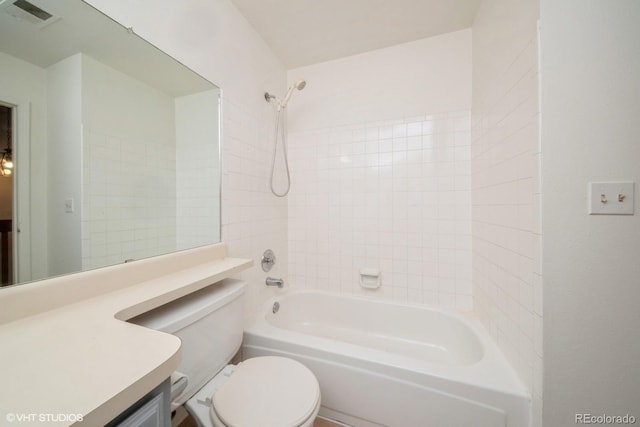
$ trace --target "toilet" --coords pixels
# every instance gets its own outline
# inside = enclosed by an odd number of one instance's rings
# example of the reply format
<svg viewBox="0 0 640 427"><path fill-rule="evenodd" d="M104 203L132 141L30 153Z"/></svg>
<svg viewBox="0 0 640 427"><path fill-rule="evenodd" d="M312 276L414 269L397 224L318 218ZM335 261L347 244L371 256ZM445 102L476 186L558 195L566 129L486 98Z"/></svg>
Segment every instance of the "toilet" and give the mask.
<svg viewBox="0 0 640 427"><path fill-rule="evenodd" d="M177 370L172 376L171 398L173 411L183 404L200 427L311 427L319 410L321 399L318 381L309 369L295 360L283 357L267 356L248 359L236 365L228 364L241 346L243 331L243 299L246 283L238 280L226 279L134 318L129 322L176 335L182 340L182 360Z"/></svg>

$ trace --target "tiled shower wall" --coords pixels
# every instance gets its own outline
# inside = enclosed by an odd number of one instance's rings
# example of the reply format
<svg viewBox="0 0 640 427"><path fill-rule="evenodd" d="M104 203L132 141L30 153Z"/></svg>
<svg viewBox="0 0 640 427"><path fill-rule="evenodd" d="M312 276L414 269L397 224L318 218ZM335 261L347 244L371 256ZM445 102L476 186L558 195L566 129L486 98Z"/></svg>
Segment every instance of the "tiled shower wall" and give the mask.
<svg viewBox="0 0 640 427"><path fill-rule="evenodd" d="M175 182L175 144L172 138L149 140L137 139L121 135L105 134L84 128L83 179L85 184L84 211L82 226L82 268L86 269L121 263L128 259L139 259L175 250L176 229ZM158 175L157 170L163 170L163 174ZM153 212L153 219L150 219L149 212Z"/></svg>
<svg viewBox="0 0 640 427"><path fill-rule="evenodd" d="M436 304L463 309L471 309L471 201L470 168L471 44L471 30L463 30L289 71L289 83L306 78L308 87L293 96L288 106L290 159L293 186L289 195L289 276L291 286L358 294L405 302ZM373 290L361 288L358 274L364 267L381 271L381 288Z"/></svg>
<svg viewBox="0 0 640 427"><path fill-rule="evenodd" d="M289 141L293 184L289 199L289 277L293 286L375 296L401 301L437 304L464 309L471 309L471 217L469 112L457 111L393 120L335 127L314 131L291 133ZM359 284L359 271L363 268L376 268L382 272L382 286L376 290L363 289Z"/></svg>
<svg viewBox="0 0 640 427"><path fill-rule="evenodd" d="M223 126L224 142L223 147L222 202L222 236L232 256L254 259L254 267L242 273L239 277L246 280L249 286L245 295L245 313L252 317L257 311L259 304L279 290L272 287L267 288L264 281L267 276L287 278L287 200L272 195L269 188L269 172L271 141L268 136L273 132L273 111L262 99L263 108L253 109L229 99L225 99L223 105ZM265 249L272 249L276 255L276 264L269 273L262 272L260 265L260 259Z"/></svg>
<svg viewBox="0 0 640 427"><path fill-rule="evenodd" d="M532 394L534 403L534 426L540 425L542 390L542 295L541 267L540 182L539 108L538 83L537 2L532 0L516 3L506 0L484 1L478 12L473 29L473 95L471 156L473 212L473 298L474 308L497 343Z"/></svg>
<svg viewBox="0 0 640 427"><path fill-rule="evenodd" d="M81 71L82 81L82 173L83 187L82 198L82 269L93 268L121 263L128 259L138 259L176 250L176 156L174 110L173 99L161 91L107 66L83 54ZM129 95L125 103L122 98L123 92Z"/></svg>
<svg viewBox="0 0 640 427"><path fill-rule="evenodd" d="M219 117L219 89L215 89L178 98L175 102L176 114L176 246L178 250L196 247L220 241L220 179L221 175L220 160L219 121L211 118Z"/></svg>

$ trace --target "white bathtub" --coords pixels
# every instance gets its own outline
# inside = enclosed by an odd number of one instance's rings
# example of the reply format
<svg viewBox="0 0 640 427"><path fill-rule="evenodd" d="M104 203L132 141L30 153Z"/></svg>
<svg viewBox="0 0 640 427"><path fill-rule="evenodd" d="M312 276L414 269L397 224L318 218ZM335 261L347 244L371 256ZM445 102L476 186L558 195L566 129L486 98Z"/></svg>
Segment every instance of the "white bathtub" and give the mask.
<svg viewBox="0 0 640 427"><path fill-rule="evenodd" d="M265 355L280 355L299 360L312 370L320 382L322 397L321 415L353 426L440 427L529 427L530 398L513 371L481 325L474 319L441 308L399 304L313 291L291 291L267 302L257 317L245 330L242 357L247 358ZM272 309L275 302L279 302L279 310L274 314Z"/></svg>

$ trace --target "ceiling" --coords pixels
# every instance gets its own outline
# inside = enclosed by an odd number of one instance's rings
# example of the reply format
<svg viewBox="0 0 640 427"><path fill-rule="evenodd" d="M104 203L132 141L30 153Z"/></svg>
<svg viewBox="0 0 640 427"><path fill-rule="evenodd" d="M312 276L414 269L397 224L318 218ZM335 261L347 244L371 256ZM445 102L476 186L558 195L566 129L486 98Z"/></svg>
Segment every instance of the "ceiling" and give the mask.
<svg viewBox="0 0 640 427"><path fill-rule="evenodd" d="M471 26L481 0L231 0L267 43L288 69L304 66L463 29Z"/></svg>

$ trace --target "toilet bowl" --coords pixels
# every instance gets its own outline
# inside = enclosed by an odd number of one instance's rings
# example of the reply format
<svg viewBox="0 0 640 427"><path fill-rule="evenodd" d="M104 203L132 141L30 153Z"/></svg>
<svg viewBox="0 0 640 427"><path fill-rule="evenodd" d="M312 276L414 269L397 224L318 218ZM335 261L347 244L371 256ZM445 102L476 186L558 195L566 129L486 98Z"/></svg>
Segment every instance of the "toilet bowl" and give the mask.
<svg viewBox="0 0 640 427"><path fill-rule="evenodd" d="M320 407L320 392L318 383L314 375L305 366L291 359L280 357L267 356L249 359L236 366L229 365L190 399L184 405L200 427L226 427L230 426L247 427L311 427Z"/></svg>
<svg viewBox="0 0 640 427"><path fill-rule="evenodd" d="M243 299L246 283L238 280L226 279L134 318L130 322L178 336L182 343L182 357L171 393L172 409L184 405L200 427L311 427L322 403L318 381L310 370L299 362L283 357L267 356L248 359L237 365L228 364L240 348L243 332Z"/></svg>

